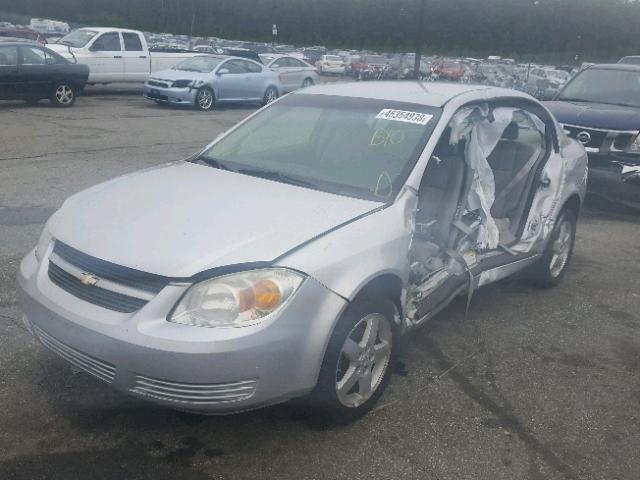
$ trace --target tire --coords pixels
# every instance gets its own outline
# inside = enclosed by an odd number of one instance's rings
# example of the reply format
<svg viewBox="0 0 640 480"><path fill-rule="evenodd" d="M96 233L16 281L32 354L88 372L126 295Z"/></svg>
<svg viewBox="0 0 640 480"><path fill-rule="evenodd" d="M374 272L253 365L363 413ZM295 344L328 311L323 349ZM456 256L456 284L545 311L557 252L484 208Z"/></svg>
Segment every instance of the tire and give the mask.
<svg viewBox="0 0 640 480"><path fill-rule="evenodd" d="M384 296L356 299L341 316L328 343L317 384L309 399L309 403L315 410L314 414L324 422L331 424L346 424L359 418L371 410L386 388L390 377L390 365L393 354L395 332L393 324L396 308L393 303Z"/></svg>
<svg viewBox="0 0 640 480"><path fill-rule="evenodd" d="M202 111L209 111L213 109L215 102L213 91L207 87L202 87L197 91L195 100L194 104L196 109Z"/></svg>
<svg viewBox="0 0 640 480"><path fill-rule="evenodd" d="M66 82L60 82L55 84L50 97L50 100L53 105L60 108L66 108L71 107L75 103L76 97L76 91L74 87L70 84Z"/></svg>
<svg viewBox="0 0 640 480"><path fill-rule="evenodd" d="M541 259L532 266L530 271L530 275L534 283L541 288L551 288L557 286L563 279L570 262L573 253L575 241L577 217L573 210L565 209L560 214L552 232L549 241Z"/></svg>
<svg viewBox="0 0 640 480"><path fill-rule="evenodd" d="M276 88L271 86L267 88L263 97L263 100L262 105L266 105L273 102L274 101L279 97L278 92Z"/></svg>
<svg viewBox="0 0 640 480"><path fill-rule="evenodd" d="M314 83L313 79L309 78L305 78L302 84L302 88L306 88L310 87L314 85Z"/></svg>

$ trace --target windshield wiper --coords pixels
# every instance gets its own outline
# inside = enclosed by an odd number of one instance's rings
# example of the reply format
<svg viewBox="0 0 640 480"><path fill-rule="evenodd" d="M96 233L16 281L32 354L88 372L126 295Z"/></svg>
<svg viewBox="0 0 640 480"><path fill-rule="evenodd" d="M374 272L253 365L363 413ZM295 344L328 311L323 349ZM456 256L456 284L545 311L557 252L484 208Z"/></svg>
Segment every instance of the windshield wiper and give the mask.
<svg viewBox="0 0 640 480"><path fill-rule="evenodd" d="M261 169L238 169L237 172L240 173L270 180L274 180L293 185L315 189L319 189L319 187L313 183L296 178L280 172Z"/></svg>
<svg viewBox="0 0 640 480"><path fill-rule="evenodd" d="M219 160L208 156L200 155L195 160L200 162L208 166L218 169L229 171L236 171L229 167Z"/></svg>

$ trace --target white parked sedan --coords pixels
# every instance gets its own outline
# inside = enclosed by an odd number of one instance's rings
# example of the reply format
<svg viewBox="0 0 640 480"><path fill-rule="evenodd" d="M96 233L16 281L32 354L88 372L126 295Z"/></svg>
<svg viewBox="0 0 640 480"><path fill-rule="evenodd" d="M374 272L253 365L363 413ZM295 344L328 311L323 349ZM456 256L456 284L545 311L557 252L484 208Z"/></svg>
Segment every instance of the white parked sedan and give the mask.
<svg viewBox="0 0 640 480"><path fill-rule="evenodd" d="M267 64L265 65L279 73L281 93L288 93L299 88L309 87L319 82L319 76L316 68L304 61L290 56L270 56ZM262 57L264 62L265 57Z"/></svg>
<svg viewBox="0 0 640 480"><path fill-rule="evenodd" d="M324 55L316 62L316 66L321 74L333 74L344 75L346 70L346 66L344 61L342 57L335 55Z"/></svg>

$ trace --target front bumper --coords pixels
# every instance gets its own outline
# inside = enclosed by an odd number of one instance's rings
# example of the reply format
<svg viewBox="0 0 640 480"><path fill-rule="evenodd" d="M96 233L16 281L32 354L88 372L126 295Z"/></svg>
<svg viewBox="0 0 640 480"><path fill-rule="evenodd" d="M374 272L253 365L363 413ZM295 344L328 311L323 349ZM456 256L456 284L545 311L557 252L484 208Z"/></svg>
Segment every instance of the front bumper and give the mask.
<svg viewBox="0 0 640 480"><path fill-rule="evenodd" d="M287 400L310 392L315 385L328 339L338 318L346 305L345 301L312 278L307 278L291 301L279 316L266 320L258 325L236 328L203 328L173 324L165 320L166 313L187 287L170 285L140 310L132 314L119 313L96 306L73 296L50 281L47 274L48 262L46 257L40 265L31 251L21 262L18 275L19 298L27 328L46 346L64 359L123 392L177 409L207 413L228 413L255 408Z"/></svg>
<svg viewBox="0 0 640 480"><path fill-rule="evenodd" d="M174 87L163 88L150 85L146 82L143 87L143 95L146 99L158 102L182 105L194 105L197 92L197 89L189 88L172 88Z"/></svg>
<svg viewBox="0 0 640 480"><path fill-rule="evenodd" d="M589 170L588 193L605 199L610 202L617 203L635 209L640 209L640 185L636 182L623 182L622 178L622 166L619 162L629 162L631 158L613 154L606 154L588 153L589 161ZM635 159L635 163L640 163L640 159Z"/></svg>
<svg viewBox="0 0 640 480"><path fill-rule="evenodd" d="M345 66L341 66L321 65L320 69L322 73L343 74L345 74L346 68Z"/></svg>

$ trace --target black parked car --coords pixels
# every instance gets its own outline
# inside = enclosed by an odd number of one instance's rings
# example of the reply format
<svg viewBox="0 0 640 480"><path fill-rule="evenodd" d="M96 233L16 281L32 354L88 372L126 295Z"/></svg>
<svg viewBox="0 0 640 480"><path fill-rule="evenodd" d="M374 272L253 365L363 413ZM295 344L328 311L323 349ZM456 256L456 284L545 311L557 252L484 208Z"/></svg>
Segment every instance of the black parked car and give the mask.
<svg viewBox="0 0 640 480"><path fill-rule="evenodd" d="M589 157L589 191L609 200L636 208L640 208L640 65L615 64L613 65L593 65L581 71L560 91L554 101L545 103L562 125L569 136L578 140L584 145Z"/></svg>
<svg viewBox="0 0 640 480"><path fill-rule="evenodd" d="M43 99L50 99L55 106L66 107L73 105L79 92L84 88L89 74L89 67L85 65L74 64L44 46L29 42L10 41L0 43L0 100L23 100L34 104Z"/></svg>

